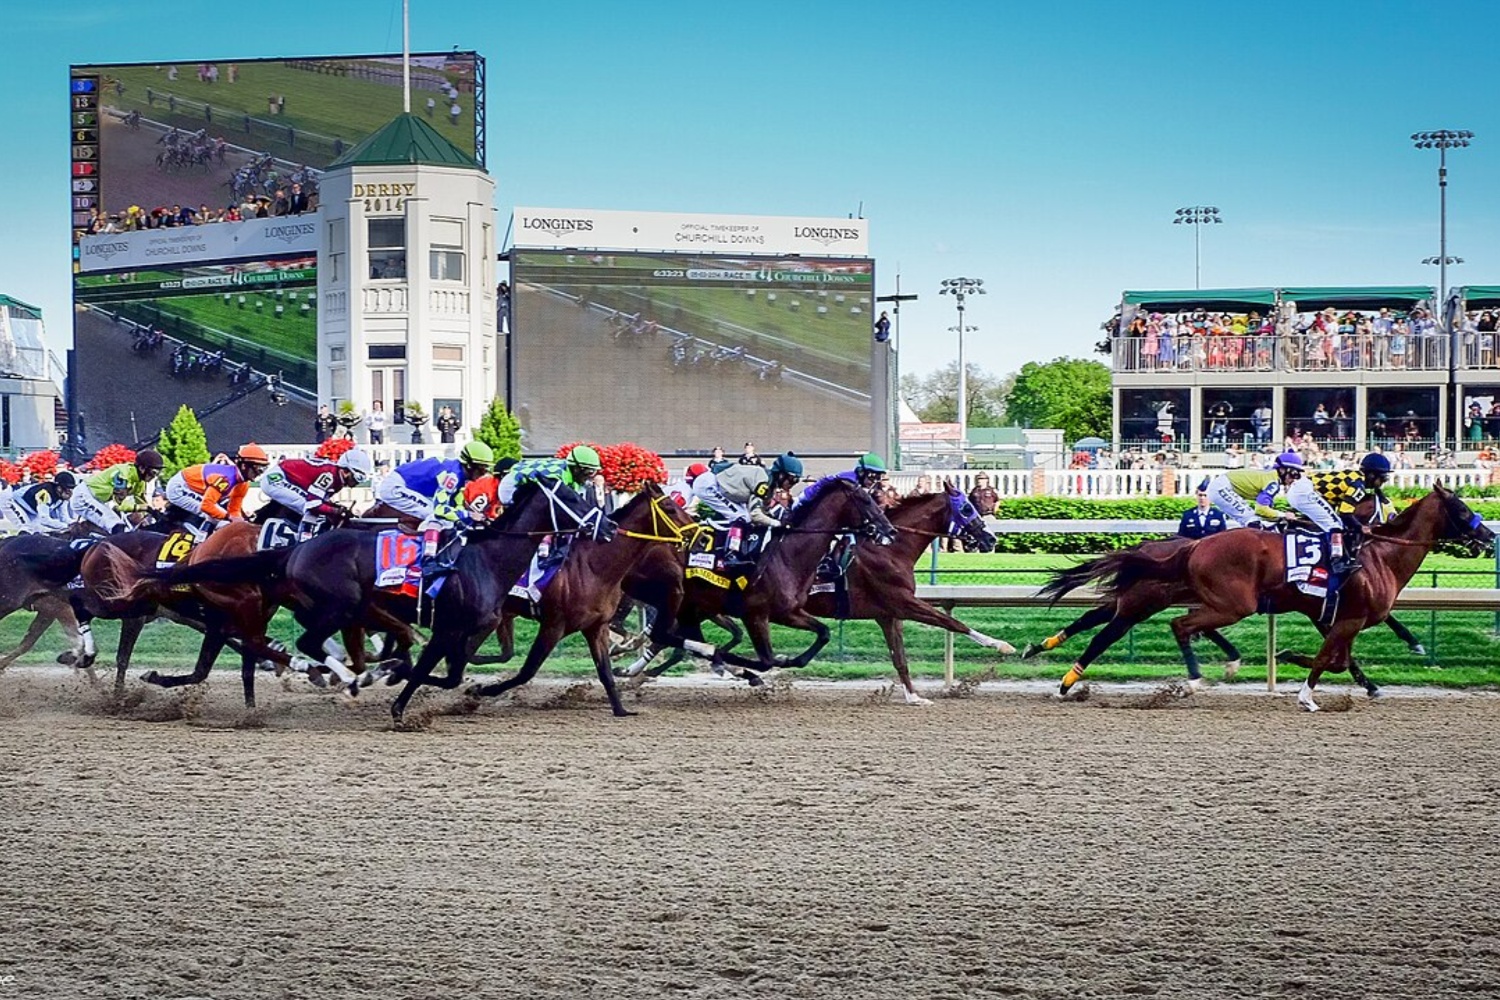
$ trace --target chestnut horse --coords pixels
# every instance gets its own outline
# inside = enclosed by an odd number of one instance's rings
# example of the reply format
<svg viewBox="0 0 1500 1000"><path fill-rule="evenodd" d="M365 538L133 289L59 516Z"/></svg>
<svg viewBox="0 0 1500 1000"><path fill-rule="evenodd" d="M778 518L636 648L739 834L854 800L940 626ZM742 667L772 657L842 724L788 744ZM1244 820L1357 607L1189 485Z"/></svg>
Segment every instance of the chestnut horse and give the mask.
<svg viewBox="0 0 1500 1000"><path fill-rule="evenodd" d="M1300 612L1316 622L1322 614L1323 599L1307 596L1286 581L1286 537L1277 533L1235 529L1185 545L1125 550L1107 555L1067 572L1065 591L1089 582L1099 582L1103 598L1116 604L1115 617L1095 640L1115 641L1144 616L1135 602L1137 595L1159 589L1141 584L1166 583L1169 602L1196 606L1170 623L1184 656L1192 663L1191 638L1207 630L1226 627L1260 611L1271 613ZM1313 692L1323 672L1348 670L1373 698L1380 693L1351 658L1352 643L1360 631L1388 619L1398 593L1418 571L1428 551L1443 539L1459 539L1476 552L1493 545L1495 536L1454 492L1441 485L1386 523L1368 528L1360 572L1352 574L1340 589L1337 613L1315 657L1283 652L1282 660L1306 667L1310 672L1298 695L1299 706L1317 712ZM1062 680L1059 693L1064 695L1081 677L1086 665L1075 664Z"/></svg>

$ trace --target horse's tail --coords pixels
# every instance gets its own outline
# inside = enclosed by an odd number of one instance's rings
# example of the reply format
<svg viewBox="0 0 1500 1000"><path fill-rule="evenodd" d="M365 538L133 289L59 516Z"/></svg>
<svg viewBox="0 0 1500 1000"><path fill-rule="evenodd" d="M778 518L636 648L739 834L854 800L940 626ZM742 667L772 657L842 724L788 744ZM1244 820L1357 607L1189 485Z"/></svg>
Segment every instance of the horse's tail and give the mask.
<svg viewBox="0 0 1500 1000"><path fill-rule="evenodd" d="M1039 593L1055 602L1064 595L1088 583L1096 583L1102 597L1109 601L1117 600L1134 585L1147 581L1184 582L1187 574L1187 565L1194 547L1190 545L1178 545L1164 551L1138 547L1109 553L1075 567L1057 572Z"/></svg>
<svg viewBox="0 0 1500 1000"><path fill-rule="evenodd" d="M140 572L135 563L112 547L106 547L104 554L109 561L116 580L126 579L121 575L124 568L120 560L137 574L129 585L120 587L114 595L101 588L101 595L111 600L130 602L142 600L163 601L175 588L196 584L266 584L275 582L284 576L290 548L270 549L247 556L224 559L213 559L163 570Z"/></svg>

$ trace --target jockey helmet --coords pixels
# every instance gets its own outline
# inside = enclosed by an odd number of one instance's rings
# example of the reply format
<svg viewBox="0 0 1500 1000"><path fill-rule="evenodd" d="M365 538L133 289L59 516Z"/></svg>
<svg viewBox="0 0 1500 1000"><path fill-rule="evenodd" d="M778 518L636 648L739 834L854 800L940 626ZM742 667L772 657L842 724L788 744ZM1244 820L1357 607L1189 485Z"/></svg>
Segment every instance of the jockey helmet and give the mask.
<svg viewBox="0 0 1500 1000"><path fill-rule="evenodd" d="M111 481L111 486L114 492L121 493L129 491L130 485L127 479L121 474L116 474Z"/></svg>
<svg viewBox="0 0 1500 1000"><path fill-rule="evenodd" d="M878 454L871 452L863 455L856 464L855 470L858 474L873 473L883 474L887 472L886 465Z"/></svg>
<svg viewBox="0 0 1500 1000"><path fill-rule="evenodd" d="M1392 465L1389 459L1379 452L1373 452L1366 455L1360 462L1360 471L1368 475L1389 475L1392 470Z"/></svg>
<svg viewBox="0 0 1500 1000"><path fill-rule="evenodd" d="M502 457L495 462L493 468L493 474L497 477L503 477L517 464L518 460L511 457Z"/></svg>
<svg viewBox="0 0 1500 1000"><path fill-rule="evenodd" d="M352 448L339 457L336 463L337 467L352 473L356 479L361 481L369 479L373 475L374 469L373 462L369 454L358 448Z"/></svg>
<svg viewBox="0 0 1500 1000"><path fill-rule="evenodd" d="M709 467L705 463L699 462L695 462L687 467L686 472L686 479L690 482L696 479L709 471Z"/></svg>
<svg viewBox="0 0 1500 1000"><path fill-rule="evenodd" d="M1305 471L1305 465L1300 455L1295 451L1289 450L1277 456L1274 462L1274 469L1279 470L1289 469L1299 471Z"/></svg>
<svg viewBox="0 0 1500 1000"><path fill-rule="evenodd" d="M492 466L495 460L493 451L489 445L482 441L473 440L466 443L461 450L459 456L460 463L465 466L476 465Z"/></svg>
<svg viewBox="0 0 1500 1000"><path fill-rule="evenodd" d="M600 457L595 449L588 445L577 445L568 453L568 461L570 465L585 473L590 477L601 470Z"/></svg>
<svg viewBox="0 0 1500 1000"><path fill-rule="evenodd" d="M249 442L240 447L236 455L236 461L241 464L264 466L270 463L269 455L264 448L253 442Z"/></svg>
<svg viewBox="0 0 1500 1000"><path fill-rule="evenodd" d="M770 469L770 474L774 476L779 474L788 476L794 479L800 479L805 471L802 461L792 452L788 451L778 456L773 462Z"/></svg>
<svg viewBox="0 0 1500 1000"><path fill-rule="evenodd" d="M70 490L76 488L76 478L72 472L65 470L56 473L53 482L54 486L60 490Z"/></svg>
<svg viewBox="0 0 1500 1000"><path fill-rule="evenodd" d="M137 470L143 474L151 472L160 472L164 466L164 460L160 453L154 449L148 448L137 453L134 462Z"/></svg>

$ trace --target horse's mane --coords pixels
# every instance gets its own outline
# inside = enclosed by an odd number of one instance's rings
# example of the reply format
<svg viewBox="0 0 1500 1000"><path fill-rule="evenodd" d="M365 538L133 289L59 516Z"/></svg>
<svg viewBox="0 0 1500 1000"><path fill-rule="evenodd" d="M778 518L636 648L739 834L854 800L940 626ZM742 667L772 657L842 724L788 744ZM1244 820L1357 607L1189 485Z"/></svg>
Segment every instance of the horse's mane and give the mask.
<svg viewBox="0 0 1500 1000"><path fill-rule="evenodd" d="M856 485L844 479L831 478L823 488L813 499L812 503L798 504L793 509L785 527L795 528L802 525L810 515L813 510L819 506L822 501L837 492L842 492L846 493L858 489Z"/></svg>
<svg viewBox="0 0 1500 1000"><path fill-rule="evenodd" d="M899 500L887 511L887 518L893 520L901 513L908 512L925 504L931 503L934 497L942 497L945 503L950 499L944 490L936 492L910 495Z"/></svg>
<svg viewBox="0 0 1500 1000"><path fill-rule="evenodd" d="M1440 504L1445 502L1442 496L1435 490L1400 509L1391 519L1379 525L1371 526L1370 531L1385 534L1391 534L1403 529L1415 518L1417 509L1430 497L1436 496Z"/></svg>

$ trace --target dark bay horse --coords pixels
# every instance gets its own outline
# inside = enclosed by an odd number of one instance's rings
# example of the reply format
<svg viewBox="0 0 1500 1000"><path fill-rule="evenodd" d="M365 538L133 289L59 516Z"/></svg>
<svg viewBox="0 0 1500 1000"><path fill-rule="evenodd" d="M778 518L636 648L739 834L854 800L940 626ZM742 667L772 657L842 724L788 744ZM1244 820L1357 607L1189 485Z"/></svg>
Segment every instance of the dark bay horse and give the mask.
<svg viewBox="0 0 1500 1000"><path fill-rule="evenodd" d="M804 609L819 565L836 535L853 533L864 537L859 543L891 544L897 532L870 494L848 480L834 479L813 500L795 507L786 523L774 530L746 588L723 588L703 579L687 578L676 627L686 649L703 654L711 652L716 661L761 672L776 667L803 667L829 642L829 627ZM742 619L757 654L753 659L722 649L714 650L703 641L702 623L725 613ZM770 642L770 624L812 632L815 640L796 657L776 656Z"/></svg>
<svg viewBox="0 0 1500 1000"><path fill-rule="evenodd" d="M514 677L498 682L473 686L468 693L476 697L494 697L530 681L553 649L566 636L576 631L585 634L600 679L616 716L628 715L616 691L609 656L609 628L623 594L621 587L628 573L651 548L666 551L674 565L685 540L684 530L695 522L653 484L611 515L618 529L615 538L607 544L583 538L574 544L557 573L544 590L535 612L540 628L522 667ZM509 596L502 612L509 619L518 614L532 615L530 601Z"/></svg>
<svg viewBox="0 0 1500 1000"><path fill-rule="evenodd" d="M30 650L55 620L62 623L74 648L60 658L86 671L93 680L92 661L84 662L85 650L77 619L71 606L68 586L78 574L83 558L81 543L89 537L87 530L79 528L60 535L27 533L0 540L0 620L21 609L33 610L36 614L18 647L0 655L0 672Z"/></svg>
<svg viewBox="0 0 1500 1000"><path fill-rule="evenodd" d="M1305 595L1286 582L1286 540L1281 534L1238 529L1165 550L1123 550L1094 560L1084 578L1072 574L1070 585L1097 582L1105 599L1117 603L1116 617L1094 641L1110 636L1111 643L1139 619L1131 599L1150 583L1165 584L1171 602L1197 605L1170 623L1184 656L1191 656L1190 639L1206 630L1226 627L1260 611L1279 613L1298 612L1317 622L1324 601ZM1281 658L1310 670L1297 700L1308 711L1318 710L1312 694L1323 672L1348 670L1373 698L1379 693L1351 657L1352 643L1360 631L1388 619L1398 593L1418 571L1428 551L1442 539L1460 539L1476 551L1493 545L1495 536L1461 499L1441 484L1387 523L1370 528L1361 554L1362 568L1341 586L1337 613L1315 657L1285 652ZM1059 686L1063 695L1081 678L1084 667L1074 664Z"/></svg>

